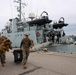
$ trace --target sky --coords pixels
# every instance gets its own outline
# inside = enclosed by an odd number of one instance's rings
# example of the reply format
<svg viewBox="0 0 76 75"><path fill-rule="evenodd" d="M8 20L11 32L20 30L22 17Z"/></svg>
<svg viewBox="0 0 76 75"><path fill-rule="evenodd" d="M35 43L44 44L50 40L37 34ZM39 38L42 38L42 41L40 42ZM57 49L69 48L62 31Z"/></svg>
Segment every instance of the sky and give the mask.
<svg viewBox="0 0 76 75"><path fill-rule="evenodd" d="M54 21L56 20L57 21L61 18L59 17L64 17L65 21L65 23L66 23L70 24L68 26L63 28L66 34L75 34L76 36L76 0L22 0L22 2L27 4L28 5L24 7L23 12L25 13L25 17L27 18L29 14L29 13L33 12L36 16L40 16L40 14L44 11L48 12L49 18L50 19ZM15 0L10 0L4 1L6 0L1 0L0 3L0 32L2 28L3 29L9 20L11 18L15 18L17 15L18 14L16 10L16 6L18 6L18 4L13 2Z"/></svg>

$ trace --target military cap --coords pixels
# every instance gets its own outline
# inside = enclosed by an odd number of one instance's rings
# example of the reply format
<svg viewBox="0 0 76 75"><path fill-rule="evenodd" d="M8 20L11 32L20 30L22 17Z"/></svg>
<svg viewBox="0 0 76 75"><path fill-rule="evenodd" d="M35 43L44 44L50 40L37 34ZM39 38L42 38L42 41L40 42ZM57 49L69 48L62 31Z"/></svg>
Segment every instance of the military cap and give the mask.
<svg viewBox="0 0 76 75"><path fill-rule="evenodd" d="M25 36L28 36L30 34L26 33Z"/></svg>

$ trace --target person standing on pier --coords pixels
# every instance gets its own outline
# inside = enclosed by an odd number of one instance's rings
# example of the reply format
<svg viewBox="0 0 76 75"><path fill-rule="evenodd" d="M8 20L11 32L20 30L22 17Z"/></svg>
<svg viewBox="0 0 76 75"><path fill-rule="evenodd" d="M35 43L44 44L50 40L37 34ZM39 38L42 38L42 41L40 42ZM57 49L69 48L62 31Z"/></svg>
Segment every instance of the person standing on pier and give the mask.
<svg viewBox="0 0 76 75"><path fill-rule="evenodd" d="M5 54L7 53L5 52L10 50L8 49L12 49L12 45L11 47L12 42L8 39L6 39L8 38L4 36L0 36L0 54L1 64L3 68L5 63L6 58Z"/></svg>
<svg viewBox="0 0 76 75"><path fill-rule="evenodd" d="M28 34L25 34L25 36L22 40L21 43L20 48L22 48L23 58L22 63L23 61L23 68L27 68L26 63L28 59L29 53L29 49L31 46L31 41L28 36Z"/></svg>

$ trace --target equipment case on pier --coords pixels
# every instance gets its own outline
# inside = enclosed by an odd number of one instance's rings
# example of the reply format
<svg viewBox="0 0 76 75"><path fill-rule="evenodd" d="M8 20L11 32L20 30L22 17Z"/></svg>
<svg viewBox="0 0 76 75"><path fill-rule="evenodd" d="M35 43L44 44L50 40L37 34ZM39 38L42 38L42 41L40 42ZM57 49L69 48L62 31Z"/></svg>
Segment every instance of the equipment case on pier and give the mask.
<svg viewBox="0 0 76 75"><path fill-rule="evenodd" d="M22 62L23 57L22 52L22 50L14 50L13 52L14 58L14 62Z"/></svg>

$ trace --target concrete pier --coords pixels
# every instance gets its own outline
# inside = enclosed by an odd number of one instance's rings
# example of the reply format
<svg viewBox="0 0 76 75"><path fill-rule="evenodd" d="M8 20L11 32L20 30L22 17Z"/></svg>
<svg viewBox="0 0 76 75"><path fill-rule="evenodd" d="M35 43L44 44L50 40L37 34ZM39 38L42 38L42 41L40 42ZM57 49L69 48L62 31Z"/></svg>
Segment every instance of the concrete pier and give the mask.
<svg viewBox="0 0 76 75"><path fill-rule="evenodd" d="M0 65L0 75L76 75L76 54L75 53L73 54L69 53L55 52L41 52L43 51L34 52L30 53L29 58L27 64L27 69L23 69L22 64L23 63L14 63L14 57L12 51L8 52L6 54L7 59L6 57L7 60L6 61L5 67L1 67Z"/></svg>

